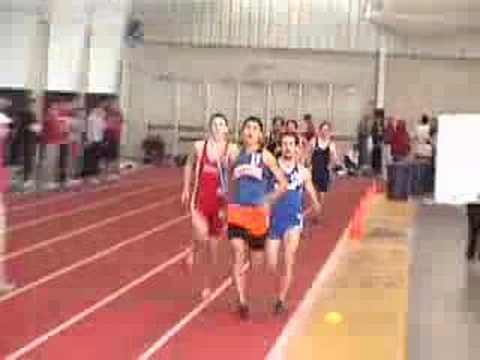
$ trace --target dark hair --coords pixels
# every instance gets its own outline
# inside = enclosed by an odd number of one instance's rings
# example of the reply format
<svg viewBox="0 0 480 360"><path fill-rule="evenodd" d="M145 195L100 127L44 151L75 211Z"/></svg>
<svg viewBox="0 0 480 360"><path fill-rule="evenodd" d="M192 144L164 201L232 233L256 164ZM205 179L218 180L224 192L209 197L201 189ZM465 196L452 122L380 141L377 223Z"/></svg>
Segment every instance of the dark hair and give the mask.
<svg viewBox="0 0 480 360"><path fill-rule="evenodd" d="M297 121L293 119L288 119L290 120L287 120L286 124L287 128L290 123L294 124L295 129L298 129L298 123Z"/></svg>
<svg viewBox="0 0 480 360"><path fill-rule="evenodd" d="M290 137L294 138L295 142L295 145L299 145L300 143L300 138L297 133L291 132L285 132L283 133L282 133L280 138L280 142L282 142L285 137Z"/></svg>
<svg viewBox="0 0 480 360"><path fill-rule="evenodd" d="M305 120L312 120L312 115L308 113L309 114L305 114L303 118Z"/></svg>
<svg viewBox="0 0 480 360"><path fill-rule="evenodd" d="M211 128L212 124L214 119L220 117L218 118L222 118L225 122L225 123L228 127L228 120L226 116L224 114L220 113L215 113L210 116L210 117L208 125L209 129Z"/></svg>
<svg viewBox="0 0 480 360"><path fill-rule="evenodd" d="M272 124L273 126L277 124L278 123L280 123L283 127L284 123L284 118L280 116L275 116L272 120Z"/></svg>
<svg viewBox="0 0 480 360"><path fill-rule="evenodd" d="M319 129L321 129L325 126L328 126L331 130L332 126L331 123L328 121L322 121L319 126Z"/></svg>
<svg viewBox="0 0 480 360"><path fill-rule="evenodd" d="M247 124L251 122L254 123L255 123L259 126L262 133L263 133L264 129L263 123L262 122L260 118L254 116L250 116L244 120L241 127L241 131L243 131Z"/></svg>
<svg viewBox="0 0 480 360"><path fill-rule="evenodd" d="M424 126L425 125L429 123L429 119L428 115L424 114L423 114L421 118L421 122Z"/></svg>

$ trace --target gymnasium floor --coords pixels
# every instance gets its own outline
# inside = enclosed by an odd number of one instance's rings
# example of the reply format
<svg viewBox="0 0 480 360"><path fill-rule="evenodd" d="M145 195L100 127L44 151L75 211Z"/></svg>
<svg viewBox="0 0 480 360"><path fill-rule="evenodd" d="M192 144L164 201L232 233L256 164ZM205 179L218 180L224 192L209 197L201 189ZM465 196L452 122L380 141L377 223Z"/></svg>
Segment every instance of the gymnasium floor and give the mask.
<svg viewBox="0 0 480 360"><path fill-rule="evenodd" d="M230 252L226 240L221 245L221 261L215 270L217 286L211 299L201 301L198 275L186 273L183 261L188 253L191 231L189 219L180 206L179 169L145 168L126 176L116 184L76 192L45 195L11 195L7 197L9 229L8 251L0 260L18 287L12 293L0 294L0 357L8 359L187 359L211 358L247 359L407 359L407 334L417 331L411 313L421 314L428 301L418 294L420 286L413 287L409 294L409 261L418 254L419 218L434 210L421 208L417 217L415 203L395 203L385 200L384 195L372 192L372 181L364 179L338 179L327 199L326 211L318 225L309 225L298 255L295 281L287 315L277 318L271 316L272 296L272 279L261 269L254 269L250 276L251 320L245 323L238 320L235 313L235 293L229 276ZM410 282L424 281L425 270L419 271L413 265ZM408 350L426 348L425 343L415 345L415 338ZM450 358L409 355L409 359ZM409 297L414 303L408 317L407 306ZM423 323L423 332L429 332Z"/></svg>

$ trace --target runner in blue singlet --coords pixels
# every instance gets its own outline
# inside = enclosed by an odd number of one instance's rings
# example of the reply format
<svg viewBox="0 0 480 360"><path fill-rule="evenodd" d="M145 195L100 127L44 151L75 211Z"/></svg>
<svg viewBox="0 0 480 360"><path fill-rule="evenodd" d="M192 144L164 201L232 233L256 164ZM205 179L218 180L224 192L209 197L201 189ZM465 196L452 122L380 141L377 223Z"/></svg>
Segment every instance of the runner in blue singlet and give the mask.
<svg viewBox="0 0 480 360"><path fill-rule="evenodd" d="M320 205L317 198L317 194L314 188L310 171L299 163L298 158L300 150L300 140L297 134L293 133L284 133L281 139L281 156L279 160L279 166L287 178L288 184L288 189L277 201L272 207L271 216L271 224L269 238L267 245L267 261L270 269L277 274L278 256L281 242L283 242L284 248L284 253L285 273L279 280L279 291L278 296L274 305L274 313L278 314L283 312L285 308L285 301L292 281L295 256L299 243L303 226L304 199L305 189L311 199L314 210L318 215L320 209Z"/></svg>

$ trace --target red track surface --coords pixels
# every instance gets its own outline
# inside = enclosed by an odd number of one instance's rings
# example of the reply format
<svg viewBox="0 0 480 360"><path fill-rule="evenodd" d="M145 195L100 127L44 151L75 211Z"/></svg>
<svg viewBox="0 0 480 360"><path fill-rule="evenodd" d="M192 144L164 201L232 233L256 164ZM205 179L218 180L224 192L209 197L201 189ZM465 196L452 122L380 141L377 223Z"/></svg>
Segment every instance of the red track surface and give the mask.
<svg viewBox="0 0 480 360"><path fill-rule="evenodd" d="M70 209L121 196L123 192L153 184L154 188L142 193L106 203L92 210L80 211L68 217L56 217L37 225L10 232L8 255L74 231L97 222L148 206L157 200L159 204L94 229L66 237L61 240L6 261L7 271L20 289L24 286L32 287L10 298L0 297L0 357L11 353L66 321L172 257L188 246L191 236L190 224L173 195L179 195L179 186L166 186L160 184L172 184L179 175L178 171L150 169L132 176L137 178L138 182L129 184L127 180L115 190L105 190L90 192L66 199L60 199L25 210L29 215L12 214L11 223L18 224ZM58 334L51 337L24 356L29 359L134 359L199 304L199 270L193 275L187 275L183 270L182 263L178 263L157 274ZM227 356L231 359L263 359L289 317L276 319L271 316L271 279L261 271L256 270L251 273L251 302L252 320L242 324L232 312L235 304L235 295L232 287L175 336L156 354L156 358L169 359L195 359ZM368 183L364 180L340 181L328 197L326 211L322 222L301 245L296 281L292 290L290 306L292 313L333 248L346 225ZM229 275L230 253L227 241L221 244L222 260L215 271L217 285ZM68 271L69 266L124 242L123 247ZM36 286L34 282L62 269L66 272ZM138 235L173 219L178 220L144 236ZM35 200L24 200L33 204Z"/></svg>

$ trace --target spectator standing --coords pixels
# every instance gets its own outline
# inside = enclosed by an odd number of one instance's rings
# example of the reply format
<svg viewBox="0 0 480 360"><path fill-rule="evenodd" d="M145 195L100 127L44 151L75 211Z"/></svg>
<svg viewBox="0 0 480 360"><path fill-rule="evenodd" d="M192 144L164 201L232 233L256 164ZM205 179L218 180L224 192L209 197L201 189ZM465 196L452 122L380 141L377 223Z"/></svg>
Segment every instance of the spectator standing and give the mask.
<svg viewBox="0 0 480 360"><path fill-rule="evenodd" d="M431 161L433 152L430 120L428 116L424 114L416 128L415 140L416 140L415 156L420 159Z"/></svg>
<svg viewBox="0 0 480 360"><path fill-rule="evenodd" d="M71 155L70 157L71 161L69 168L69 175L71 179L75 179L71 182L75 185L81 174L83 167L84 142L86 135L86 118L85 111L82 107L74 109L74 114L72 118L72 122L70 128L70 139L71 147L70 145Z"/></svg>
<svg viewBox="0 0 480 360"><path fill-rule="evenodd" d="M13 121L8 116L0 112L0 184L0 256L4 255L6 248L6 234L7 236L6 227L6 208L4 203L3 196L7 189L8 188L9 178L8 172L4 165L4 142L8 135L9 131L9 127ZM6 292L13 290L14 285L7 280L7 276L5 272L5 262L0 262L0 294Z"/></svg>
<svg viewBox="0 0 480 360"><path fill-rule="evenodd" d="M87 119L87 142L85 152L83 175L88 180L94 185L100 183L98 178L100 171L99 163L102 155L102 145L104 140L105 122L106 119L105 102L101 102L93 109Z"/></svg>
<svg viewBox="0 0 480 360"><path fill-rule="evenodd" d="M369 115L365 115L359 123L357 130L357 142L359 145L359 165L361 169L369 166L370 162L371 135L370 130L370 120L368 116Z"/></svg>
<svg viewBox="0 0 480 360"><path fill-rule="evenodd" d="M410 136L407 130L406 124L405 120L399 120L396 125L394 134L392 140L392 153L393 161L396 162L404 160L408 157L411 149L410 140Z"/></svg>
<svg viewBox="0 0 480 360"><path fill-rule="evenodd" d="M124 120L117 99L112 99L109 104L106 112L106 116L104 136L104 152L106 164L106 169L107 179L112 180L117 180L120 172L120 145L122 133L122 129Z"/></svg>
<svg viewBox="0 0 480 360"><path fill-rule="evenodd" d="M54 100L50 104L47 111L42 134L42 140L44 144L44 155L42 167L44 174L45 188L48 190L52 190L57 187L56 181L57 165L59 157L59 145L62 140L62 132L60 120L60 106L58 100Z"/></svg>
<svg viewBox="0 0 480 360"><path fill-rule="evenodd" d="M37 164L37 150L42 127L37 119L33 108L35 104L35 100L31 100L27 109L26 109L19 115L23 118L22 122L24 126L22 130L24 151L23 149L24 156L23 163L24 170L23 173L23 189L28 190L35 188L34 171Z"/></svg>

